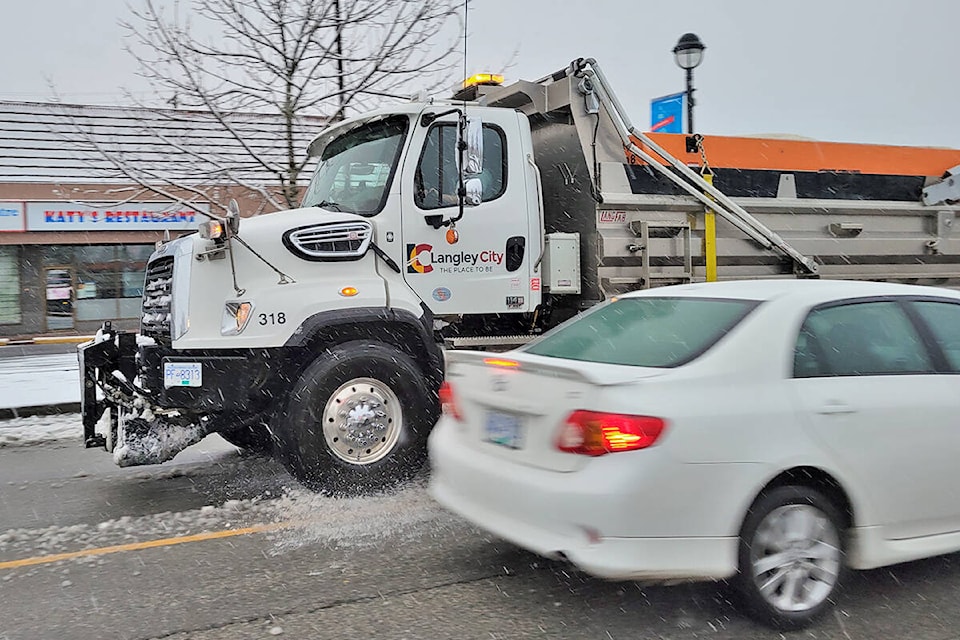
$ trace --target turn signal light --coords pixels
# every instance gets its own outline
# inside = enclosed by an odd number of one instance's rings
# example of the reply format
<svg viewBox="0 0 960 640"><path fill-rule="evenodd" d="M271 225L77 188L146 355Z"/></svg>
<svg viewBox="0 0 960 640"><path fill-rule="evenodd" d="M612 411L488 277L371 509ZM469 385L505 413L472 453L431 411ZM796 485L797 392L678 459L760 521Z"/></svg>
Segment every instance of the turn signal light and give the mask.
<svg viewBox="0 0 960 640"><path fill-rule="evenodd" d="M458 406L453 388L449 382L444 381L441 385L439 391L439 399L441 404L442 412L456 420L462 422L463 417Z"/></svg>
<svg viewBox="0 0 960 640"><path fill-rule="evenodd" d="M225 229L223 224L218 220L210 220L199 225L198 232L201 237L205 239L219 239L225 237Z"/></svg>
<svg viewBox="0 0 960 640"><path fill-rule="evenodd" d="M227 302L224 308L221 325L221 335L227 336L240 334L246 327L252 314L253 308L253 304L249 302Z"/></svg>
<svg viewBox="0 0 960 640"><path fill-rule="evenodd" d="M520 365L520 363L514 360L505 359L499 358L485 358L484 363L489 366L501 367L504 368L518 368Z"/></svg>
<svg viewBox="0 0 960 640"><path fill-rule="evenodd" d="M557 448L562 451L589 456L600 456L609 453L644 449L655 444L666 428L666 421L660 418L579 410L572 413L567 419L557 439Z"/></svg>
<svg viewBox="0 0 960 640"><path fill-rule="evenodd" d="M356 287L349 286L341 289L339 292L340 295L346 297L351 297L356 296L359 292Z"/></svg>
<svg viewBox="0 0 960 640"><path fill-rule="evenodd" d="M246 301L238 305L236 313L236 324L238 332L243 330L249 320L250 314L252 310L252 305Z"/></svg>

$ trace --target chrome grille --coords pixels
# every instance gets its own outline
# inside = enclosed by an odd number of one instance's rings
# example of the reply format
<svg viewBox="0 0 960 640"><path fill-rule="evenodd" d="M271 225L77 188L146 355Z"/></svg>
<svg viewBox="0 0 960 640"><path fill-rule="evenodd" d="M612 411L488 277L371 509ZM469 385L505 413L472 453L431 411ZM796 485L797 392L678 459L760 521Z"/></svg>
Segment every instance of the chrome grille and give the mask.
<svg viewBox="0 0 960 640"><path fill-rule="evenodd" d="M163 256L149 263L146 274L142 305L141 328L141 334L150 337L163 344L171 344L171 304L173 289L174 256Z"/></svg>
<svg viewBox="0 0 960 640"><path fill-rule="evenodd" d="M367 222L360 221L356 222L332 223L299 228L287 232L284 237L285 244L295 253L308 260L344 259L359 258L365 254L372 238L372 225Z"/></svg>

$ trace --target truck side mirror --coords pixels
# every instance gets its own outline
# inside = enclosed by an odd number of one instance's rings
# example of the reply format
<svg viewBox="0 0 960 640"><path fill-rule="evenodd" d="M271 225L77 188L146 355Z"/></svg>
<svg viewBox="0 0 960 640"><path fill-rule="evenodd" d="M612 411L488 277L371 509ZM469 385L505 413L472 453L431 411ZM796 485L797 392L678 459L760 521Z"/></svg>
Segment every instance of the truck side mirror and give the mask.
<svg viewBox="0 0 960 640"><path fill-rule="evenodd" d="M235 236L239 232L240 212L238 203L235 199L231 198L227 206L227 215L226 219L227 227L231 236Z"/></svg>
<svg viewBox="0 0 960 640"><path fill-rule="evenodd" d="M464 141L466 145L464 157L464 165L463 170L466 179L470 174L474 175L479 174L483 171L483 124L481 118L468 118L464 132Z"/></svg>
<svg viewBox="0 0 960 640"><path fill-rule="evenodd" d="M477 206L482 203L483 191L482 181L479 178L474 177L465 179L464 184L465 189L464 204L468 206Z"/></svg>
<svg viewBox="0 0 960 640"><path fill-rule="evenodd" d="M466 118L466 125L462 128L463 162L461 169L461 175L465 191L463 204L467 206L477 206L482 203L483 191L483 186L479 176L483 169L483 123L481 118Z"/></svg>

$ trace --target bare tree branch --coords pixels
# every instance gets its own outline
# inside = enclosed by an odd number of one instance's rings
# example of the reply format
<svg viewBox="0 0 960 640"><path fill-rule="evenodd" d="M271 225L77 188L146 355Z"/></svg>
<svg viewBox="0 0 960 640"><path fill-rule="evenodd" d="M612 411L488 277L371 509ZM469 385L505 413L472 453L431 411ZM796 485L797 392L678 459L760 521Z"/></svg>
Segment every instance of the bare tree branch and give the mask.
<svg viewBox="0 0 960 640"><path fill-rule="evenodd" d="M463 0L172 0L131 0L126 47L139 63L139 75L150 81L162 103L135 102L147 115L143 130L185 162L191 180L177 179L136 162L136 150L125 150L123 145L106 145L93 135L80 134L88 148L105 157L130 181L158 194L158 184L167 184L169 193L190 193L209 199L208 191L198 186L200 180L219 180L246 187L259 194L268 207L279 208L297 206L307 159L302 148L309 135L307 120L325 116L330 122L371 107L386 97L440 88L444 74L455 68L460 59L458 49L463 30ZM166 127L153 126L149 118L174 117L168 107L198 110L186 120L203 118L213 124L233 150L228 157L214 157L187 132L181 137ZM265 152L260 140L250 140L243 118L257 113L273 121L277 131L271 152ZM270 177L270 185L247 178L253 173Z"/></svg>

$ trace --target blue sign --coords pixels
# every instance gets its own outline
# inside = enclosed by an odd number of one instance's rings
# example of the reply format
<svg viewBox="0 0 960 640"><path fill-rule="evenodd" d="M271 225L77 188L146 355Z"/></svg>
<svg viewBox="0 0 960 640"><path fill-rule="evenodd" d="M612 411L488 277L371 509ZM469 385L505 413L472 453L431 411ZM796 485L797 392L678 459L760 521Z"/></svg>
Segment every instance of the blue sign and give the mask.
<svg viewBox="0 0 960 640"><path fill-rule="evenodd" d="M658 97L651 100L651 132L672 133L683 133L683 109L685 92Z"/></svg>

